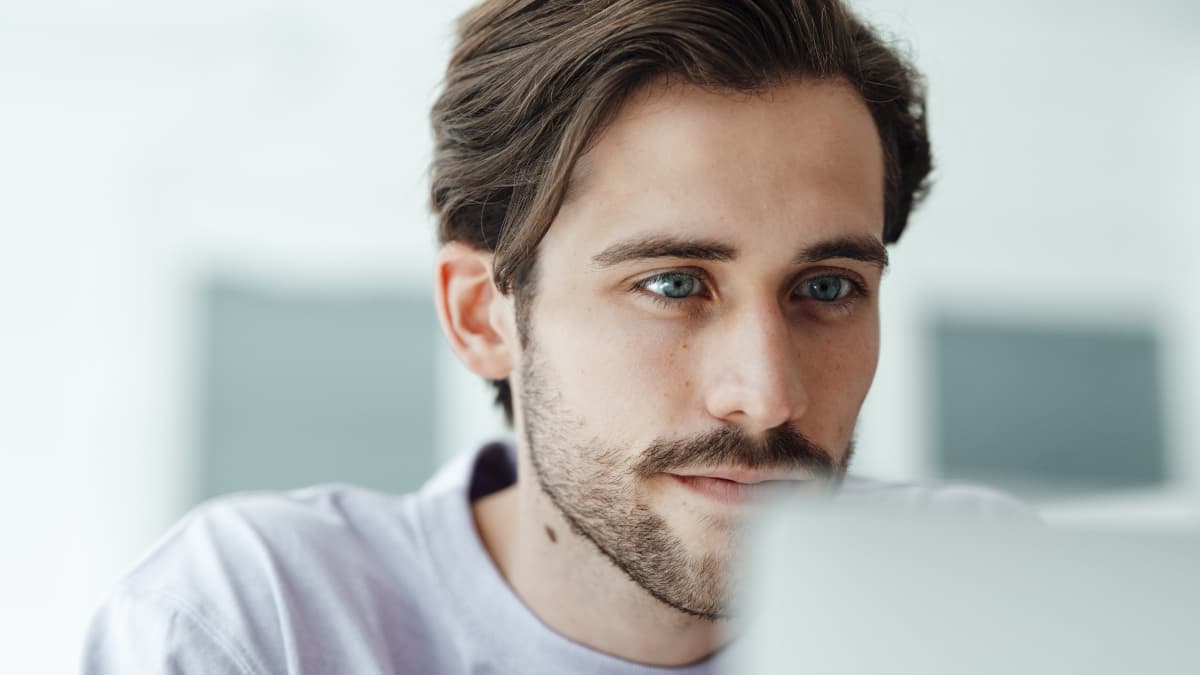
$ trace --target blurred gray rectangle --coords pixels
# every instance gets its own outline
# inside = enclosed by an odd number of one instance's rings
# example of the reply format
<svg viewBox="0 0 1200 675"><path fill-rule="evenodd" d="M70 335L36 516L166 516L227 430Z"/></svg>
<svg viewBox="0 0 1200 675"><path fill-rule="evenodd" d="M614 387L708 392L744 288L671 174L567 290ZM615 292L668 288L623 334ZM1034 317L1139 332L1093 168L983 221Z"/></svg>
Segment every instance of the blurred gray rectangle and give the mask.
<svg viewBox="0 0 1200 675"><path fill-rule="evenodd" d="M1200 537L1044 528L1030 522L947 511L897 509L895 503L862 501L848 505L823 505L811 499L788 499L771 506L749 537L738 607L744 629L728 651L726 674L780 675L798 673L849 675L1192 675L1200 670L1200 586L1194 582L1200 563Z"/></svg>
<svg viewBox="0 0 1200 675"><path fill-rule="evenodd" d="M434 470L434 379L435 319L427 292L398 290L317 291L261 287L218 280L206 288L203 336L200 444L202 498L238 490L286 489L327 482L347 482L400 493L417 488Z"/></svg>
<svg viewBox="0 0 1200 675"><path fill-rule="evenodd" d="M934 334L938 466L944 477L984 481L1028 494L1082 491L1149 485L1164 482L1167 472L1162 420L1157 341L1152 331L1043 327L942 320L936 322Z"/></svg>

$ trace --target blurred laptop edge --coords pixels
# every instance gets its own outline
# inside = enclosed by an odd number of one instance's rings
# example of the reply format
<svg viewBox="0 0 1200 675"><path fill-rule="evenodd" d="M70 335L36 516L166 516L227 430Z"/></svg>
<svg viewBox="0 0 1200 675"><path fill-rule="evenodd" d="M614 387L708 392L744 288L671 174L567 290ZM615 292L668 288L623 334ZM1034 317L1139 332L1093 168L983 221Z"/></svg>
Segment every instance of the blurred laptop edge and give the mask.
<svg viewBox="0 0 1200 675"><path fill-rule="evenodd" d="M957 518L939 515L904 516L859 504L824 506L802 499L776 503L765 513L751 537L746 581L738 613L746 619L729 653L732 672L771 675L786 673L853 674L1113 674L1144 673L1162 675L1200 673L1200 531L1193 535L1052 528L993 518Z"/></svg>

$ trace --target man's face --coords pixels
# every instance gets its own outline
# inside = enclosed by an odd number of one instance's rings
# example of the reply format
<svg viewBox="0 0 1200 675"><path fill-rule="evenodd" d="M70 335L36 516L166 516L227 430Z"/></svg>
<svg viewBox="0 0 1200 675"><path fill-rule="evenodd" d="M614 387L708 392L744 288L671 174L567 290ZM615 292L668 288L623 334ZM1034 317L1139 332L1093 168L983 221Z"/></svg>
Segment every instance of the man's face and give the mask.
<svg viewBox="0 0 1200 675"><path fill-rule="evenodd" d="M738 525L745 504L767 487L758 481L799 480L845 472L859 409L872 381L878 356L878 295L883 262L883 156L872 118L856 92L837 81L793 81L760 95L717 93L683 85L648 87L628 102L582 161L569 198L539 247L536 280L519 372L513 374L517 417L540 485L575 528L657 599L685 612L714 619L725 614Z"/></svg>

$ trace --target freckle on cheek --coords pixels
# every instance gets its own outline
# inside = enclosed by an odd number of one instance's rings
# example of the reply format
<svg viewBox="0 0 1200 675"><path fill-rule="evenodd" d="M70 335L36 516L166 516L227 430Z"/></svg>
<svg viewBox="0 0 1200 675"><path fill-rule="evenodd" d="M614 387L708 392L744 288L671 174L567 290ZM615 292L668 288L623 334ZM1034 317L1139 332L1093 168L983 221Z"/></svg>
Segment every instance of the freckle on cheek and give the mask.
<svg viewBox="0 0 1200 675"><path fill-rule="evenodd" d="M551 543L556 543L557 539L556 534L552 528L547 525L545 528L546 533Z"/></svg>

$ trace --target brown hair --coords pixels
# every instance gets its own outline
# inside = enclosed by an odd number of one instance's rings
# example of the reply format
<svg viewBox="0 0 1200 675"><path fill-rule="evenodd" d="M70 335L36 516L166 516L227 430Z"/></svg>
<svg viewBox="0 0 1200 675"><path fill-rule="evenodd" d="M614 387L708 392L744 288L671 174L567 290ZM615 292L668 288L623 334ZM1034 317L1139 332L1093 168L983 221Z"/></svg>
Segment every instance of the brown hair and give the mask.
<svg viewBox="0 0 1200 675"><path fill-rule="evenodd" d="M885 158L884 242L896 242L905 228L910 212L926 193L931 165L922 81L908 62L836 0L487 0L460 18L458 43L447 67L444 88L430 112L436 147L432 163L431 204L439 219L439 242L459 241L494 253L494 279L501 292L516 292L518 326L524 342L537 248L562 204L575 163L630 94L652 78L666 76L706 88L759 92L789 77L843 78L862 96L877 126ZM512 399L507 380L498 380L496 400L512 423Z"/></svg>

